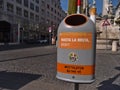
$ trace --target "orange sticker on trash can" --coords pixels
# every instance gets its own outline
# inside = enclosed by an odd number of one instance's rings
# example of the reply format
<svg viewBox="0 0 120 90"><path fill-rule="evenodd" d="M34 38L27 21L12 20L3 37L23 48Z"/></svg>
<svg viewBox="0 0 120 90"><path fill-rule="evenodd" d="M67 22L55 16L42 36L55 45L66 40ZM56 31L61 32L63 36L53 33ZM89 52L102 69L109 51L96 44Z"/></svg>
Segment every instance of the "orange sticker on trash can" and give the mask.
<svg viewBox="0 0 120 90"><path fill-rule="evenodd" d="M69 64L57 63L57 71L62 73L69 74L82 75L93 75L95 72L94 68L96 67L93 65L73 65Z"/></svg>
<svg viewBox="0 0 120 90"><path fill-rule="evenodd" d="M65 48L68 49L66 48L71 49L91 49L92 47L92 33L90 32L62 32L61 34L60 32L59 46L61 48Z"/></svg>

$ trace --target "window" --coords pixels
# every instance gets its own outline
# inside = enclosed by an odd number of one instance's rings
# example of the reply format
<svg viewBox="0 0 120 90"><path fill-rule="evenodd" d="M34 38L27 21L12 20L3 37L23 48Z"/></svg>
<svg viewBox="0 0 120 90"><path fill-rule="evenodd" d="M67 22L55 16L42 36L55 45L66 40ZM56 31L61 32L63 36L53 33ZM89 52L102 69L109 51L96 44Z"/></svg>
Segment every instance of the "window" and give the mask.
<svg viewBox="0 0 120 90"><path fill-rule="evenodd" d="M46 24L49 24L50 20L47 19Z"/></svg>
<svg viewBox="0 0 120 90"><path fill-rule="evenodd" d="M51 12L51 17L53 20L53 16L54 17L52 13Z"/></svg>
<svg viewBox="0 0 120 90"><path fill-rule="evenodd" d="M49 18L50 14L49 11L47 11L47 15Z"/></svg>
<svg viewBox="0 0 120 90"><path fill-rule="evenodd" d="M39 21L39 16L37 14L35 17L36 22L37 21Z"/></svg>
<svg viewBox="0 0 120 90"><path fill-rule="evenodd" d="M58 11L58 15L59 17L59 13Z"/></svg>
<svg viewBox="0 0 120 90"><path fill-rule="evenodd" d="M18 7L16 7L16 14L21 16L22 14L22 8Z"/></svg>
<svg viewBox="0 0 120 90"><path fill-rule="evenodd" d="M51 11L53 11L53 8L51 8Z"/></svg>
<svg viewBox="0 0 120 90"><path fill-rule="evenodd" d="M43 9L41 9L42 13L44 13L46 11Z"/></svg>
<svg viewBox="0 0 120 90"><path fill-rule="evenodd" d="M56 20L56 16L54 16L55 21Z"/></svg>
<svg viewBox="0 0 120 90"><path fill-rule="evenodd" d="M16 0L17 3L22 4L22 0Z"/></svg>
<svg viewBox="0 0 120 90"><path fill-rule="evenodd" d="M24 17L28 17L28 11L26 10L24 10Z"/></svg>
<svg viewBox="0 0 120 90"><path fill-rule="evenodd" d="M56 2L55 4L55 8L57 6Z"/></svg>
<svg viewBox="0 0 120 90"><path fill-rule="evenodd" d="M31 12L30 15L30 19L34 20L34 13Z"/></svg>
<svg viewBox="0 0 120 90"><path fill-rule="evenodd" d="M36 3L39 3L39 0L36 0Z"/></svg>
<svg viewBox="0 0 120 90"><path fill-rule="evenodd" d="M56 11L55 9L55 13L56 15Z"/></svg>
<svg viewBox="0 0 120 90"><path fill-rule="evenodd" d="M44 0L41 1L43 5L44 1Z"/></svg>
<svg viewBox="0 0 120 90"><path fill-rule="evenodd" d="M30 3L30 9L34 10L34 4L32 3Z"/></svg>
<svg viewBox="0 0 120 90"><path fill-rule="evenodd" d="M14 12L14 8L13 4L9 3L7 3L7 11Z"/></svg>
<svg viewBox="0 0 120 90"><path fill-rule="evenodd" d="M0 9L3 9L3 0L0 0Z"/></svg>
<svg viewBox="0 0 120 90"><path fill-rule="evenodd" d="M44 22L45 20L45 18L43 17L41 17L41 21Z"/></svg>
<svg viewBox="0 0 120 90"><path fill-rule="evenodd" d="M50 7L48 3L47 5L47 9L51 8Z"/></svg>
<svg viewBox="0 0 120 90"><path fill-rule="evenodd" d="M27 7L28 7L28 2L29 4L28 0L24 0L24 6Z"/></svg>
<svg viewBox="0 0 120 90"><path fill-rule="evenodd" d="M39 7L37 5L35 8L36 13L37 12L39 12Z"/></svg>

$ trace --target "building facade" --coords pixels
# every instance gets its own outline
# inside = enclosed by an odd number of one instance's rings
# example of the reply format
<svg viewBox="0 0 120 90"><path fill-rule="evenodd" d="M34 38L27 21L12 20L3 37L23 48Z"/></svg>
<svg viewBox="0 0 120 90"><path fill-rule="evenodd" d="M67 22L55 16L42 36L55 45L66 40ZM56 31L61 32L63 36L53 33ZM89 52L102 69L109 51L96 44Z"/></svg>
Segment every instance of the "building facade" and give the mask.
<svg viewBox="0 0 120 90"><path fill-rule="evenodd" d="M62 10L60 0L0 0L0 42L18 42L22 41L26 39L39 39L43 38L44 39L49 37L49 33L48 28L51 27L52 31L52 33L56 34L56 30L58 26L61 21L66 15L64 11Z"/></svg>

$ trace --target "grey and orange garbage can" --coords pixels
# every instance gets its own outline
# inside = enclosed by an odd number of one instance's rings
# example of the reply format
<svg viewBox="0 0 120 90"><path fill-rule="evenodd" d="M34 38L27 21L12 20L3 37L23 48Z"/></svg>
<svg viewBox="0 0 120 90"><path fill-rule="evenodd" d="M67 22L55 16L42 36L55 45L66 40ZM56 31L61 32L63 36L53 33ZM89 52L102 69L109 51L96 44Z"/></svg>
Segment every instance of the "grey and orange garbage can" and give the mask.
<svg viewBox="0 0 120 90"><path fill-rule="evenodd" d="M57 41L57 73L56 77L61 80L73 82L80 83L90 83L94 81L95 79L95 64L96 44L96 40L95 36L96 32L95 24L86 16L82 14L73 14L68 16L63 20L59 26L58 30Z"/></svg>

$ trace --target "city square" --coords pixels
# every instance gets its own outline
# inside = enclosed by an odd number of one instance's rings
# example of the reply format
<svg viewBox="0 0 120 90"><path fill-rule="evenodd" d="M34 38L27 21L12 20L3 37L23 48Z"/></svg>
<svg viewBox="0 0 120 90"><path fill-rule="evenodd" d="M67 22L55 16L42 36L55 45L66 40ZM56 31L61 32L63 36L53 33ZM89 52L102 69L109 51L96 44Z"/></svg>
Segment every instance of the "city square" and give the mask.
<svg viewBox="0 0 120 90"><path fill-rule="evenodd" d="M57 79L56 76L57 55L56 46L38 46L34 47L24 48L19 49L19 46L17 46L16 49L9 49L5 50L3 49L0 53L0 89L3 90L47 90L71 90L75 90L74 88L75 84L71 82L68 82ZM79 83L79 90L119 90L120 88L120 50L117 52L113 52L110 50L97 50L96 52L96 56L95 75L95 81L92 83L87 84Z"/></svg>
<svg viewBox="0 0 120 90"><path fill-rule="evenodd" d="M0 0L0 90L120 90L120 0Z"/></svg>

